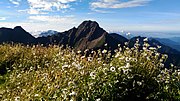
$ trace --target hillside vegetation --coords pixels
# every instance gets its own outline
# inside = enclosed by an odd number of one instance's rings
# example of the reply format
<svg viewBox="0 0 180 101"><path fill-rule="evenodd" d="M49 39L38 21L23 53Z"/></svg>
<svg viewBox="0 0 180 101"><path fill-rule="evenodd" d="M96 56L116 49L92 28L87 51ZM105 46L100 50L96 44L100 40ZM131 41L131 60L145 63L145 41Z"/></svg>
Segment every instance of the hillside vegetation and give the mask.
<svg viewBox="0 0 180 101"><path fill-rule="evenodd" d="M18 101L25 101L29 100L36 101L46 101L50 100L57 101L116 101L120 100L124 101L139 100L137 101L152 100L175 101L180 101L180 71L176 69L176 67L172 65L168 69L164 68L164 63L168 57L167 55L158 53L156 48L151 47L150 48L145 39L144 42L143 50L139 50L139 41L137 40L135 45L132 49L125 46L123 48L119 47L115 52L114 56L107 50L90 51L87 49L81 54L83 52L79 51L76 52L72 49L68 48L64 49L60 46L55 45L47 47L43 47L42 45L30 46L26 46L18 44L14 45L6 44L0 45L0 74L1 72L0 81L0 100L9 101L13 100Z"/></svg>

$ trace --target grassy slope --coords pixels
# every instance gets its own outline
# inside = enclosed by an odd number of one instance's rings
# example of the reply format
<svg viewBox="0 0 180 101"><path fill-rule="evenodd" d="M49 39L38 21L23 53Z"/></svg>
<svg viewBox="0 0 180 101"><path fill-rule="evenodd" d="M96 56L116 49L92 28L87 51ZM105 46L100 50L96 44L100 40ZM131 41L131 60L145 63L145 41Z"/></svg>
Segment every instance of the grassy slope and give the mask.
<svg viewBox="0 0 180 101"><path fill-rule="evenodd" d="M110 58L110 53L105 50L94 52L93 50L90 56L86 57L74 52L72 49L63 49L58 46L51 46L47 47L39 46L32 46L32 47L20 45L11 45L5 44L0 46L0 65L1 71L4 67L7 71L6 75L0 76L0 99L5 100L43 100L59 100L57 101L66 100L107 100L148 100L180 100L180 71L175 71L163 69L163 63L166 59L166 55L162 55L158 54L156 50L148 50L145 46L143 51L138 52L138 44L136 44L136 48L128 49L123 50L119 48L113 58ZM110 62L104 62L110 59Z"/></svg>

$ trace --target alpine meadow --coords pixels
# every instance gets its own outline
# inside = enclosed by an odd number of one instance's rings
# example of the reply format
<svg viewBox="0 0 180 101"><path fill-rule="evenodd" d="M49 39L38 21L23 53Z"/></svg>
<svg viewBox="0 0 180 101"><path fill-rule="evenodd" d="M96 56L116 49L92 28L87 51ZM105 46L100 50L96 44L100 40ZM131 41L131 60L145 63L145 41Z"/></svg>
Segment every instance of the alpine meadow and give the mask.
<svg viewBox="0 0 180 101"><path fill-rule="evenodd" d="M0 101L180 101L180 19L180 13L179 0L92 0L1 0L0 3Z"/></svg>

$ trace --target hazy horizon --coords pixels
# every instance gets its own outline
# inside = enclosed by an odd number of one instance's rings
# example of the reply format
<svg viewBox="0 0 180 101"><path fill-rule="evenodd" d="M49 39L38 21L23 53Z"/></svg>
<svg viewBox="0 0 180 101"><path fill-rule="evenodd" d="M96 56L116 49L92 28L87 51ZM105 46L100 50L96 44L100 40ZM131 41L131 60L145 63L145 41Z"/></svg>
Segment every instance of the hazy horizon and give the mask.
<svg viewBox="0 0 180 101"><path fill-rule="evenodd" d="M75 26L76 27L85 20L90 20L97 21L100 25L103 28L107 31L114 32L119 32L123 30L127 32L140 32L143 36L143 33L147 33L148 36L173 37L175 36L180 37L180 8L178 4L180 4L180 0L121 0L0 0L0 27L7 27L12 28L16 26L22 26L26 31L31 32L41 31L54 30L61 32L65 31Z"/></svg>

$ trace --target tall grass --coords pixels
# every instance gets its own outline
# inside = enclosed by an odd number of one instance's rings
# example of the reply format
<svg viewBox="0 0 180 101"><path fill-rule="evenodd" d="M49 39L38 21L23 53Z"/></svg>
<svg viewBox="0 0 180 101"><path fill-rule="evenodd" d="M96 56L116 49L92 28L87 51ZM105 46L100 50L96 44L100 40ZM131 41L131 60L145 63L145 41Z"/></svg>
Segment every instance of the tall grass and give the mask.
<svg viewBox="0 0 180 101"><path fill-rule="evenodd" d="M157 48L151 47L145 41L144 43L143 50L139 50L138 40L133 48L129 48L125 46L123 48L119 47L119 49L115 50L115 54L113 55L107 50L89 51L88 49L84 51L84 55L81 54L81 51L76 52L72 49L68 48L64 49L62 47L54 45L47 47L43 47L42 45L32 46L24 46L19 44L13 45L6 44L0 45L0 69L8 72L0 76L0 100L4 100L7 101L11 100L20 101L33 100L42 101L46 100L69 101L110 101L123 100L121 101L136 100L140 101L143 100L161 100L170 101L180 100L180 71L176 69L176 67L172 65L169 69L164 68L164 64L163 64L168 57L167 55L158 53ZM92 53L88 54L85 53Z"/></svg>

